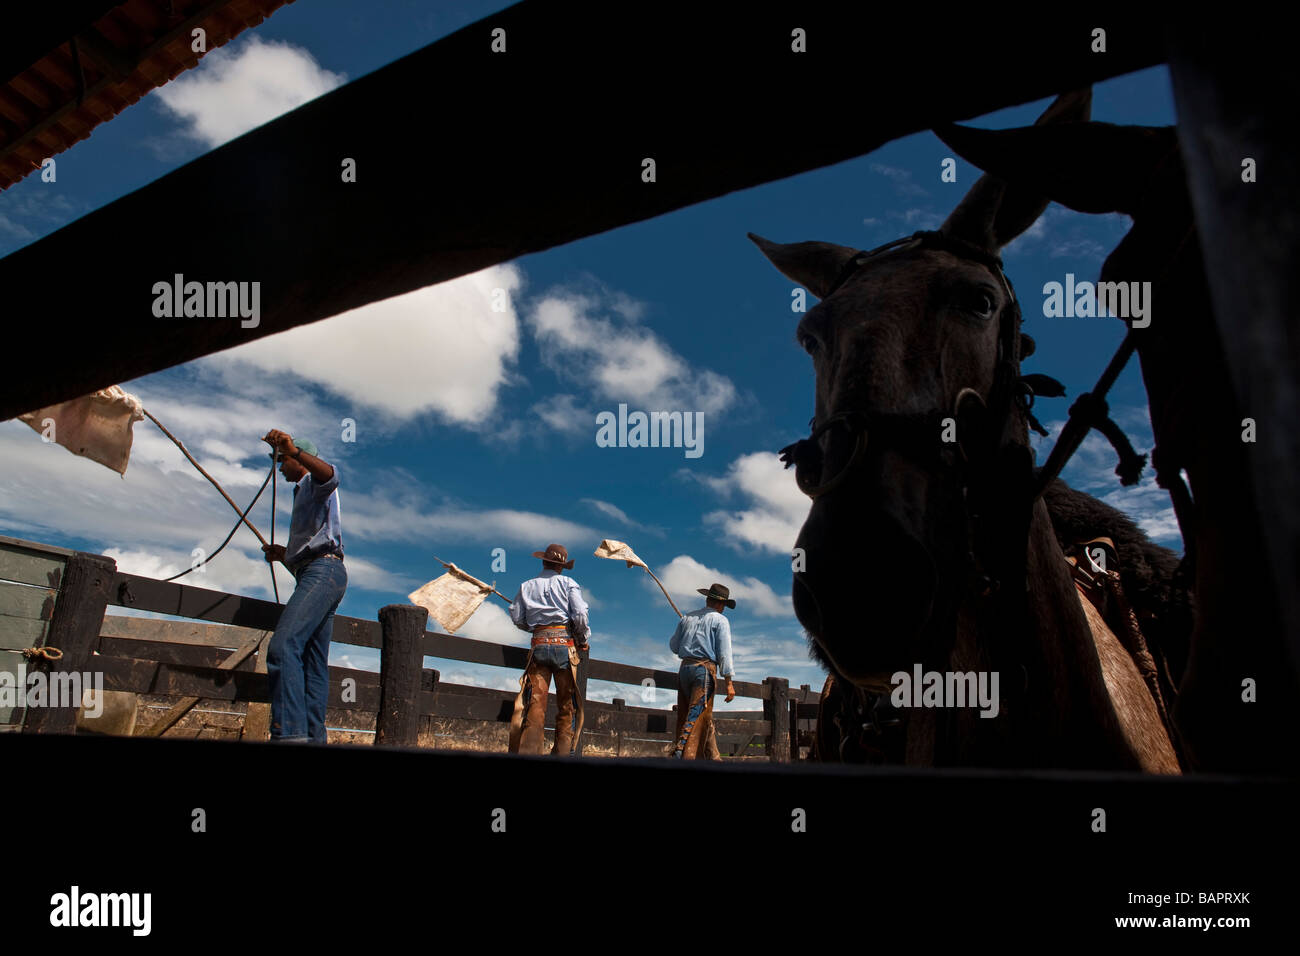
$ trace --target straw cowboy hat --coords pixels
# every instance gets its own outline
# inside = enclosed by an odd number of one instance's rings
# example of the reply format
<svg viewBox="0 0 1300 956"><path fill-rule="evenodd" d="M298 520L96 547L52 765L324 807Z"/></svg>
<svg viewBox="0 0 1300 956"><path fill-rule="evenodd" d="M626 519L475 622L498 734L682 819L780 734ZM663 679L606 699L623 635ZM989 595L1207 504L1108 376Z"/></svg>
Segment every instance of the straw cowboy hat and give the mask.
<svg viewBox="0 0 1300 956"><path fill-rule="evenodd" d="M735 609L736 605L735 600L729 598L729 589L721 584L715 583L708 589L697 589L698 593L702 594L707 598L712 598L722 601L728 608Z"/></svg>
<svg viewBox="0 0 1300 956"><path fill-rule="evenodd" d="M567 549L560 544L552 543L547 546L546 551L533 552L532 556L546 561L558 563L565 569L573 569L575 561L568 558Z"/></svg>

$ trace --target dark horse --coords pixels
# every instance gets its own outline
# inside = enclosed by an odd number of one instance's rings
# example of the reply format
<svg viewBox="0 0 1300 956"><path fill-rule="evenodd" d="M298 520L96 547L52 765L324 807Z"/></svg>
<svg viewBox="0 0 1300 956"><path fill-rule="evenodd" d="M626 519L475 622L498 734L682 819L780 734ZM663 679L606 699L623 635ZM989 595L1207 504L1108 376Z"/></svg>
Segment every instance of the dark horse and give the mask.
<svg viewBox="0 0 1300 956"><path fill-rule="evenodd" d="M984 175L937 232L918 234L869 253L818 241L781 245L751 236L778 269L822 300L799 323L797 338L813 358L817 379L812 435L786 451L800 486L814 501L796 545L804 551L805 569L795 574L794 607L818 657L844 686L889 695L899 672L999 675L995 717L970 706L914 706L906 710L904 756L912 764L1134 769L1177 774L1180 768L1166 721L1134 653L1081 598L1042 498L1035 498L1033 455L1028 442L1030 391L1019 362L1033 347L1020 331L1020 311L996 252L1033 223L1047 205L1047 197ZM1086 120L1091 98L1087 91L1060 97L1038 121L1038 126Z"/></svg>

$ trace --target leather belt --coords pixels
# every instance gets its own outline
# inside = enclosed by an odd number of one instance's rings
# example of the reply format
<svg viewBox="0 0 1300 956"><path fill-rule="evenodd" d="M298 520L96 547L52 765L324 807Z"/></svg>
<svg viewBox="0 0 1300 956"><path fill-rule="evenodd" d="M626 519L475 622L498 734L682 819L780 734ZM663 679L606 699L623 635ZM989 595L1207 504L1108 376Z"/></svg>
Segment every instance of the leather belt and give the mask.
<svg viewBox="0 0 1300 956"><path fill-rule="evenodd" d="M567 635L568 622L559 624L537 626L533 629L532 646L544 644L574 645L573 639ZM546 631L565 631L565 636L547 637L540 635Z"/></svg>
<svg viewBox="0 0 1300 956"><path fill-rule="evenodd" d="M558 637L554 638L540 637L535 635L532 640L532 646L547 645L564 645L573 646L574 643L572 639L567 637Z"/></svg>

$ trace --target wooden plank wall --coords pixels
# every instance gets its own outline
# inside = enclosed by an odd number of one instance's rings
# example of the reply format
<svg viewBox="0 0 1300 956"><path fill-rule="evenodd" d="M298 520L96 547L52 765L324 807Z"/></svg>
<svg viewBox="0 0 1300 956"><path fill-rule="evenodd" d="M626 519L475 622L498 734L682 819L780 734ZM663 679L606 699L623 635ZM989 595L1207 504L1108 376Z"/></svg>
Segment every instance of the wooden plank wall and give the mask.
<svg viewBox="0 0 1300 956"><path fill-rule="evenodd" d="M42 545L35 547L18 539L0 536L0 676L0 680L11 682L15 689L24 687L28 663L18 649L44 646L69 550ZM25 708L0 704L0 732L14 732L22 728Z"/></svg>

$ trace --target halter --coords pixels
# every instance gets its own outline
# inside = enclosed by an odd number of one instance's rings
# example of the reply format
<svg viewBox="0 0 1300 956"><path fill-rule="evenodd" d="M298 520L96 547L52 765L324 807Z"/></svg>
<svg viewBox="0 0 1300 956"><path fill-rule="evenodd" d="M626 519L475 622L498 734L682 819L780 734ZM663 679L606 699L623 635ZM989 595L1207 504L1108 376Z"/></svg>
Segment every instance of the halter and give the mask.
<svg viewBox="0 0 1300 956"><path fill-rule="evenodd" d="M939 249L986 266L998 279L1007 299L999 317L998 348L994 380L987 399L970 386L959 389L950 410L927 413L869 413L864 410L839 411L820 423L810 420L810 435L780 450L785 467L796 466L796 484L814 501L841 488L864 457L870 431L888 447L922 461L956 468L966 531L967 564L973 591L982 600L1001 590L998 575L1007 572L1007 561L987 558L1007 556L1006 541L999 541L989 525L1006 505L994 500L1002 482L1001 469L1012 467L1000 455L1002 435L1015 403L1032 423L1033 380L1018 377L1020 311L1017 299L999 257L962 240L934 231L921 231L853 256L821 299L829 299L863 266L891 255L922 249ZM887 727L897 723L881 697L869 701L859 687L848 685L842 701L841 720L858 732L841 737L841 752L852 738L858 746L867 745ZM944 418L959 420L963 405L974 400L985 413L977 443L965 444L960 433L956 442L939 441ZM823 457L820 440L829 430L847 429L855 444L847 460L829 480L822 473ZM997 594L989 611L1006 623L1022 594ZM812 483L800 470L816 465L818 482ZM1015 489L1005 490L1016 499Z"/></svg>
<svg viewBox="0 0 1300 956"><path fill-rule="evenodd" d="M891 255L922 249L940 249L984 265L996 275L1008 300L1000 317L997 364L994 383L987 401L974 388L961 387L949 412L925 414L907 413L868 413L860 409L836 413L821 423L810 420L810 436L787 446L778 452L787 468L796 465L796 484L813 500L838 489L863 458L870 431L887 439L891 448L925 460L942 460L942 451L955 448L962 467L971 460L960 437L956 443L940 443L936 439L945 417L958 418L963 404L972 399L998 414L987 423L991 426L1001 425L1010 414L1012 401L1019 401L1026 411L1032 406L1033 388L1014 376L1018 347L1020 312L1014 290L1002 267L1001 258L966 242L936 231L921 231L858 254L848 261L822 299L828 299L863 266ZM827 481L821 473L822 455L820 437L833 428L847 428L855 443L848 462ZM816 464L819 482L814 484L801 474L801 468Z"/></svg>

